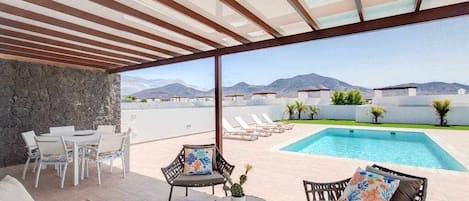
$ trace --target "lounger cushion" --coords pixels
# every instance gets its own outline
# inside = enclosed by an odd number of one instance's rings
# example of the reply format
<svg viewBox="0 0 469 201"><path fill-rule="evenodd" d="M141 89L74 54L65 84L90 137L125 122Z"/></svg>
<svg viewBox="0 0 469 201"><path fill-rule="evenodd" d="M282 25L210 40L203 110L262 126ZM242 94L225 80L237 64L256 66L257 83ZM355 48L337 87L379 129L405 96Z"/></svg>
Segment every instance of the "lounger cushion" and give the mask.
<svg viewBox="0 0 469 201"><path fill-rule="evenodd" d="M3 201L20 201L18 200L25 201L34 201L32 197L31 196L20 182L16 179L8 175L7 174L0 182L0 200Z"/></svg>
<svg viewBox="0 0 469 201"><path fill-rule="evenodd" d="M188 146L184 147L184 157L185 155L183 173L185 175L208 175L212 174L213 170L213 161L214 151L215 153L214 147L186 147Z"/></svg>
<svg viewBox="0 0 469 201"><path fill-rule="evenodd" d="M390 201L394 193L397 189L399 185L399 180L388 177L383 176L370 172L358 168L357 170L349 182L343 194L339 199L339 201Z"/></svg>
<svg viewBox="0 0 469 201"><path fill-rule="evenodd" d="M423 181L419 179L412 178L401 176L394 175L377 169L369 166L366 166L366 171L375 173L384 176L400 180L399 186L395 193L394 194L391 199L391 201L414 201L416 196L417 196Z"/></svg>
<svg viewBox="0 0 469 201"><path fill-rule="evenodd" d="M173 182L173 185L182 186L204 185L207 185L224 183L225 180L223 176L217 172L213 172L212 174L208 175L186 175L182 174L177 177L176 178Z"/></svg>

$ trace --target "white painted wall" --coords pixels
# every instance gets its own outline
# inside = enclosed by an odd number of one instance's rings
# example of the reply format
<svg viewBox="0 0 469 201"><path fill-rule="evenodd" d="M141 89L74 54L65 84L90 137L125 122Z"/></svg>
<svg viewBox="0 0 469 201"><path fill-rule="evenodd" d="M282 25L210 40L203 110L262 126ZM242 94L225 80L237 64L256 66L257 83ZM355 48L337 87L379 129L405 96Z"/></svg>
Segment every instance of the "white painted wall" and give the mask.
<svg viewBox="0 0 469 201"><path fill-rule="evenodd" d="M463 95L433 95L411 96L393 96L373 97L371 102L375 105L392 106L430 106L434 100L443 100L448 99L452 101L451 106L469 106L469 97L468 93Z"/></svg>
<svg viewBox="0 0 469 201"><path fill-rule="evenodd" d="M385 107L386 113L384 114L384 118L380 119L380 122L387 123L399 123L422 124L438 124L439 120L435 113L434 109L430 106L412 106L406 107L390 106ZM451 111L449 112L447 117L449 125L469 125L469 107L456 106L451 108ZM365 105L357 107L355 121L360 122L372 122L372 117L370 113L370 105Z"/></svg>
<svg viewBox="0 0 469 201"><path fill-rule="evenodd" d="M319 106L318 106L320 110L318 117L321 119L327 119L346 120L354 120L355 118L355 114L356 108L359 106L353 105L321 105Z"/></svg>
<svg viewBox="0 0 469 201"><path fill-rule="evenodd" d="M149 109L127 110L122 110L121 115L121 120L122 130L127 130L130 126L134 131L134 133L131 137L131 143L135 143L164 138L180 136L202 132L213 131L215 127L214 122L215 124L214 116L215 112L213 107L204 107L196 108L171 108ZM262 105L258 106L240 106L224 107L223 112L223 116L234 126L238 126L234 119L235 116L242 116L247 123L254 123L250 115L253 114L261 115L263 113L268 113L273 120L277 120L281 119L284 111L283 105Z"/></svg>

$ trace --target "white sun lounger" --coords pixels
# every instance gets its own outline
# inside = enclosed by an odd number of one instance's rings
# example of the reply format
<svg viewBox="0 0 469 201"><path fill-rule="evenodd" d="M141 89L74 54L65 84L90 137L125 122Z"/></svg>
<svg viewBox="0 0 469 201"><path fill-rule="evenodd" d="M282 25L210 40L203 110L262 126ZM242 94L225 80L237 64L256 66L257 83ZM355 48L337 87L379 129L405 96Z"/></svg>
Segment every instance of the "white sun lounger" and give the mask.
<svg viewBox="0 0 469 201"><path fill-rule="evenodd" d="M265 113L262 114L262 115L264 119L265 119L268 124L273 125L279 125L283 127L285 128L283 129L289 130L293 129L294 124L286 123L277 123L273 122L271 118Z"/></svg>
<svg viewBox="0 0 469 201"><path fill-rule="evenodd" d="M277 133L282 133L286 130L280 125L276 125L263 123L258 117L257 115L253 114L251 114L252 119L253 119L257 126L258 127L264 128L268 128L272 130L272 132Z"/></svg>
<svg viewBox="0 0 469 201"><path fill-rule="evenodd" d="M240 139L245 140L251 140L249 141L257 140L258 138L259 133L257 131L253 130L237 129L233 128L231 124L224 118L222 120L222 125L224 129L223 135L224 133L224 138ZM240 136L238 137L232 137L234 136Z"/></svg>
<svg viewBox="0 0 469 201"><path fill-rule="evenodd" d="M242 128L246 130L253 130L253 129L259 132L259 136L263 137L267 137L272 135L272 129L268 128L262 128L253 126L249 126L240 116L236 116L235 119L241 127Z"/></svg>

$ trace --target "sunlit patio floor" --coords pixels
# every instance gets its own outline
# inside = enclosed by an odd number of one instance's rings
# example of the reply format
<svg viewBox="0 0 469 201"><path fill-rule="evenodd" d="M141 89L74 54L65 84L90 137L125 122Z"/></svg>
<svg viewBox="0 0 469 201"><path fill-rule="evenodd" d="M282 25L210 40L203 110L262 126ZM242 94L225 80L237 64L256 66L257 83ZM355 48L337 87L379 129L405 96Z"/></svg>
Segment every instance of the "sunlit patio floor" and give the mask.
<svg viewBox="0 0 469 201"><path fill-rule="evenodd" d="M302 183L303 179L320 182L326 182L340 180L351 176L355 169L359 166L363 167L374 162L310 155L302 155L278 151L278 148L289 143L328 127L323 125L296 125L294 130L281 134L275 134L271 137L261 139L254 141L224 140L224 156L228 161L236 166L234 175L238 176L246 163L252 164L254 168L248 177L245 189L245 193L263 198L268 201L295 201L306 200ZM94 166L90 166L91 170L90 178L83 180L79 186L73 187L71 180L71 171L67 175L66 186L63 190L58 188L59 179L52 170L47 170L41 174L41 181L38 190L33 187L34 176L29 171L26 179L23 183L37 201L71 200L75 201L90 200L94 201L109 200L167 200L169 193L169 187L166 183L160 169L170 163L181 149L182 144L201 144L214 142L214 132L200 134L133 145L131 149L131 173L123 180L120 168L115 168L113 173L109 173L109 168L105 168L102 178L102 185L98 186ZM469 196L469 173L378 163L384 166L404 172L429 178L428 201L443 201L466 200ZM469 163L469 131L416 130L426 132L430 137L467 167ZM220 197L224 196L221 186L217 186L215 196L211 196L211 188L194 188L189 191L189 197L184 197L184 188L175 188L172 200L215 200ZM20 179L22 165L0 169L0 177L8 173ZM394 129L386 128L383 130L408 130L417 131L410 129Z"/></svg>

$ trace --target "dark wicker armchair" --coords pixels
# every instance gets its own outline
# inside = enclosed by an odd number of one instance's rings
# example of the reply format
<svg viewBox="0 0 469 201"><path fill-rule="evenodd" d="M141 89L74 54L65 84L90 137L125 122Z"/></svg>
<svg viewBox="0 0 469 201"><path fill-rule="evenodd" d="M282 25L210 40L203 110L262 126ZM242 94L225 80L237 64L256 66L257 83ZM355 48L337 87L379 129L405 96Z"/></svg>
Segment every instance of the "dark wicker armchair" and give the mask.
<svg viewBox="0 0 469 201"><path fill-rule="evenodd" d="M307 181L303 181L304 186L306 195L308 201L334 201L338 200L343 193L351 178L349 178L344 180L330 183L318 183ZM415 201L425 201L428 183L427 178L419 177L391 170L377 165L373 165L372 167L385 172L390 173L394 175L417 179L421 180L422 182L418 193L414 200Z"/></svg>
<svg viewBox="0 0 469 201"><path fill-rule="evenodd" d="M186 187L186 196L188 196L188 187L201 187L212 186L212 194L214 194L214 186L220 184L226 184L226 179L222 176L226 171L230 176L234 168L234 165L229 164L223 157L217 148L212 144L207 145L184 145L184 147L194 148L215 148L215 162L213 168L213 175L197 175L189 176L182 174L183 172L184 162L185 158L184 153L184 148L180 152L174 161L168 166L161 169L168 183L171 187L169 197L169 201L171 200L173 188L175 186Z"/></svg>

